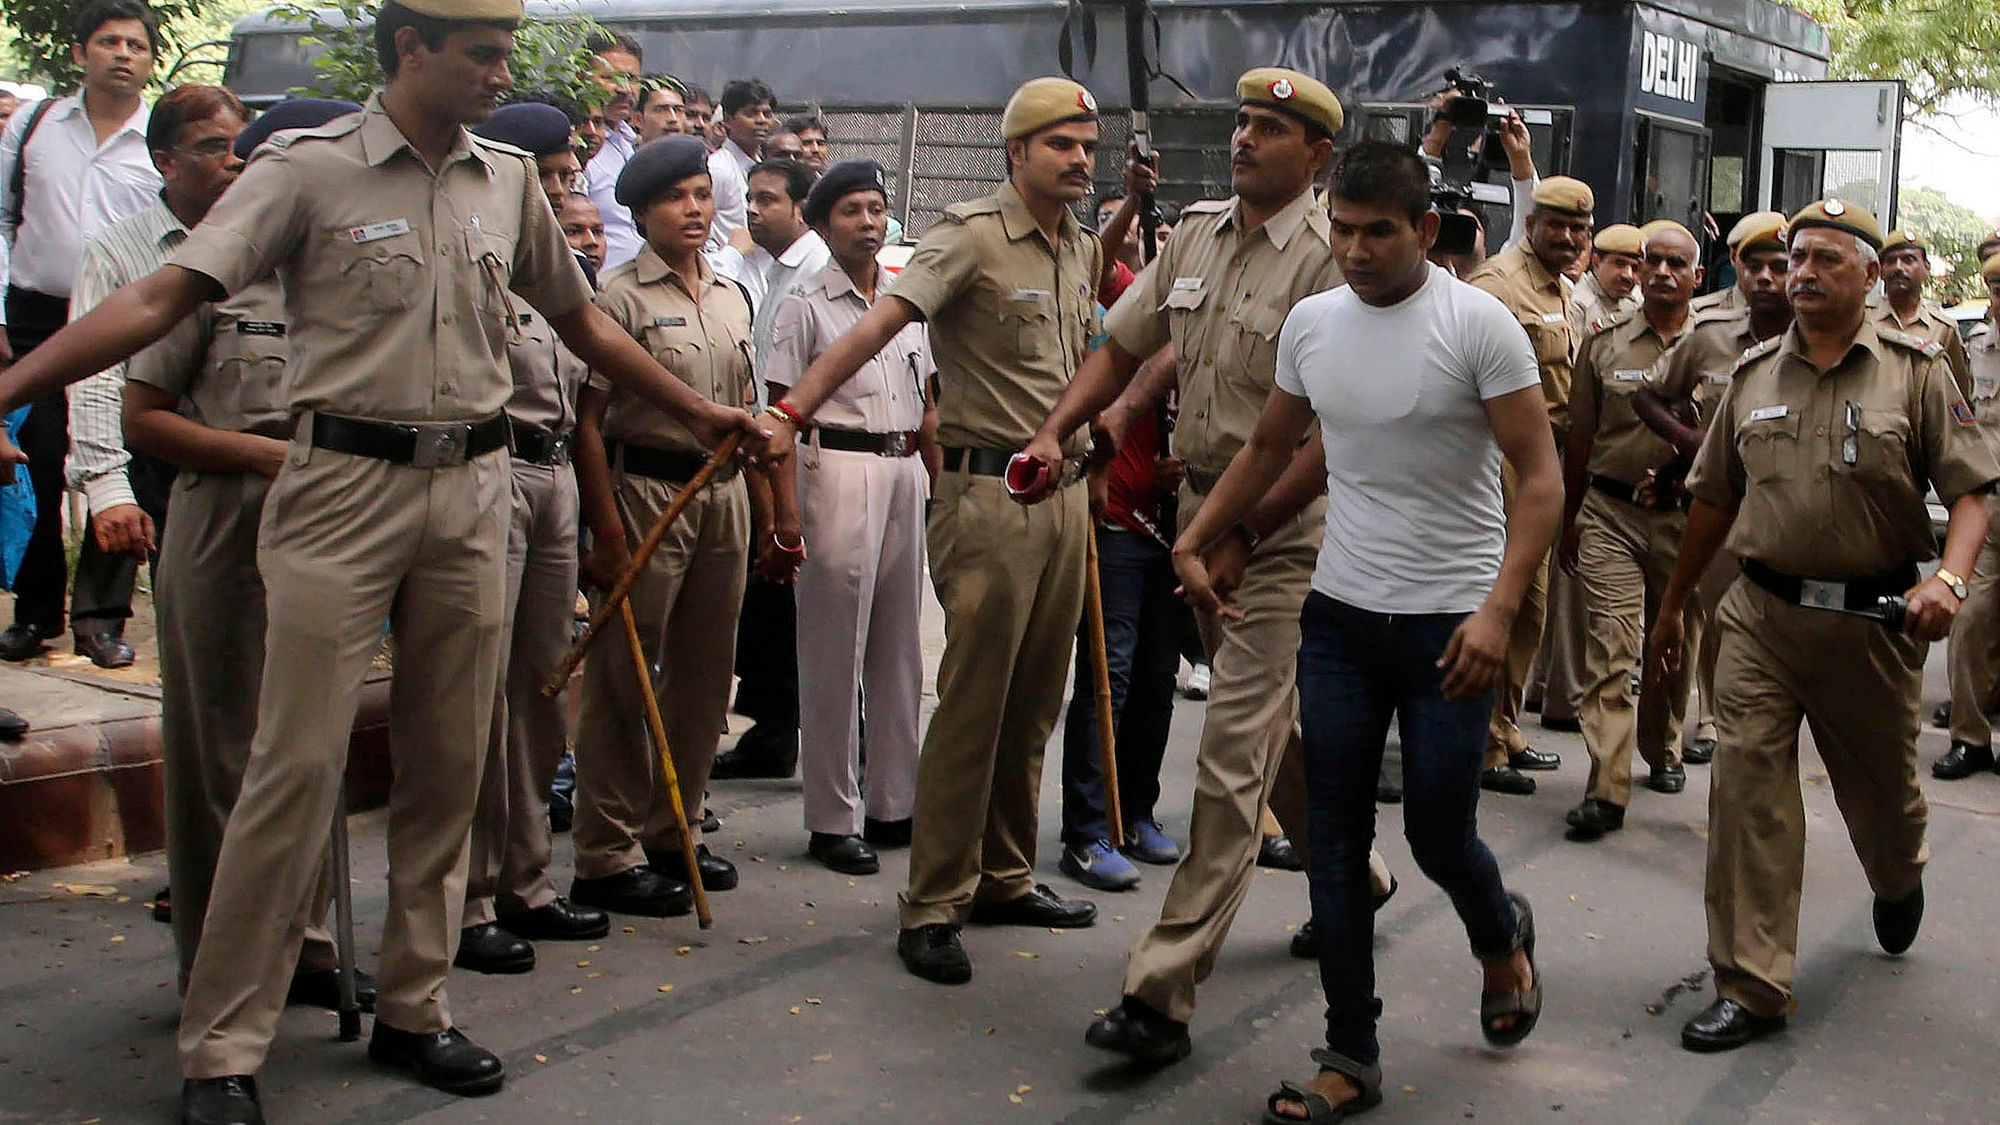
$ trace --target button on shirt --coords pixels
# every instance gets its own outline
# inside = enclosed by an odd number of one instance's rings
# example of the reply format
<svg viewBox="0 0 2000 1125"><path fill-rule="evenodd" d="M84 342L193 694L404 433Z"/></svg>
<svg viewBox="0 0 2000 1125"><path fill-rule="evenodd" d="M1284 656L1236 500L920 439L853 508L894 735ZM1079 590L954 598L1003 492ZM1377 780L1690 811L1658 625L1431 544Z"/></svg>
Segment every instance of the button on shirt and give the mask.
<svg viewBox="0 0 2000 1125"><path fill-rule="evenodd" d="M630 211L616 200L616 186L619 176L635 151L636 134L629 125L614 125L608 129L603 145L586 167L585 176L589 196L599 209L605 227L606 269L636 259L642 243Z"/></svg>
<svg viewBox="0 0 2000 1125"><path fill-rule="evenodd" d="M1144 358L1172 341L1180 369L1180 409L1173 452L1198 471L1221 473L1253 432L1273 384L1279 332L1289 311L1303 298L1343 283L1330 247L1328 215L1306 191L1256 229L1245 232L1240 200L1192 204L1159 258L1145 270L1106 316L1106 332L1127 352Z"/></svg>
<svg viewBox="0 0 2000 1125"><path fill-rule="evenodd" d="M714 273L702 260L699 277L688 280L672 269L648 245L634 262L605 274L597 305L647 350L657 362L703 397L727 406L748 406L753 396L750 349L751 311L738 286ZM610 391L602 433L606 440L680 452L707 453L688 428L638 396L610 384L600 373L591 373L590 386ZM699 304L692 294L699 290Z"/></svg>
<svg viewBox="0 0 2000 1125"><path fill-rule="evenodd" d="M1934 487L1945 505L2000 478L2000 465L1980 436L1941 359L1882 337L1872 323L1863 323L1845 356L1823 375L1806 358L1797 327L1748 354L1720 405L1686 484L1697 499L1738 513L1726 542L1730 551L1784 573L1825 580L1848 580L1881 574L1936 556L1937 551L1924 500L1927 487ZM1850 403L1858 416L1851 431L1847 423Z"/></svg>
<svg viewBox="0 0 2000 1125"><path fill-rule="evenodd" d="M1509 247L1473 271L1465 280L1499 298L1525 330L1536 357L1546 401L1559 446L1565 439L1569 428L1568 405L1571 389L1572 367L1581 338L1567 308L1572 287L1567 278L1551 273L1523 242Z"/></svg>
<svg viewBox="0 0 2000 1125"><path fill-rule="evenodd" d="M269 277L222 301L205 305L163 339L130 360L128 378L185 400L187 413L196 421L215 429L280 437L288 435L291 423L284 404L284 382L291 355L283 289L277 277Z"/></svg>
<svg viewBox="0 0 2000 1125"><path fill-rule="evenodd" d="M910 303L927 322L941 380L939 444L1011 452L1026 445L1052 410L1082 362L1100 326L1094 292L1103 267L1101 246L1065 208L1054 241L1048 240L1011 182L995 195L949 207L940 222L926 234L888 292ZM1081 453L1085 437L1079 432L1066 447L1067 454Z"/></svg>
<svg viewBox="0 0 2000 1125"><path fill-rule="evenodd" d="M885 347L828 397L815 413L814 424L877 433L910 432L920 428L924 411L923 387L936 371L925 326L915 323L906 325ZM835 263L803 282L797 295L781 304L774 318L773 339L768 365L761 369L768 384L787 388L796 386L806 369L836 340L858 324L872 306L855 287L845 270ZM887 281L887 273L881 273L877 285Z"/></svg>
<svg viewBox="0 0 2000 1125"><path fill-rule="evenodd" d="M79 263L89 241L120 220L144 210L156 202L162 182L144 142L151 111L143 103L113 135L100 144L79 95L60 98L44 116L22 157L22 135L35 107L21 105L0 134L0 237L10 245L10 285L61 298L71 296ZM14 200L10 187L16 159L25 159L24 203L18 231L11 223Z"/></svg>
<svg viewBox="0 0 2000 1125"><path fill-rule="evenodd" d="M1633 486L1640 484L1648 471L1667 464L1674 456L1674 448L1642 422L1632 404L1637 390L1646 385L1646 373L1674 343L1660 335L1643 313L1636 313L1593 335L1584 345L1575 369L1569 409L1573 431L1593 436L1587 471Z"/></svg>
<svg viewBox="0 0 2000 1125"><path fill-rule="evenodd" d="M226 292L237 293L276 270L286 285L295 362L287 407L390 421L461 422L499 414L514 393L505 358L510 288L546 317L561 318L588 303L591 294L526 158L461 131L434 174L383 110L377 94L364 110L319 128L278 134L176 252L174 263L213 278Z"/></svg>

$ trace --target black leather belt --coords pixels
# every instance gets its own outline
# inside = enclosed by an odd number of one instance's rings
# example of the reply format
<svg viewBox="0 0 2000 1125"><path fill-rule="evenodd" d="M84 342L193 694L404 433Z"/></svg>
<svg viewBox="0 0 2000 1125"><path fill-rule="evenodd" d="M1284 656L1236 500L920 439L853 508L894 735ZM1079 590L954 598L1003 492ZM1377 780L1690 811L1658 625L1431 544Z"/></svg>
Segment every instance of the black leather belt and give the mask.
<svg viewBox="0 0 2000 1125"><path fill-rule="evenodd" d="M1753 559L1744 558L1739 561L1744 576L1779 598L1792 604L1813 608L1859 610L1876 610L1879 598L1899 597L1916 584L1918 572L1914 564L1888 573L1848 580L1828 580L1808 579L1776 571Z"/></svg>
<svg viewBox="0 0 2000 1125"><path fill-rule="evenodd" d="M915 455L918 450L918 432L904 431L882 433L841 429L820 425L813 432L821 448L839 451L869 453L884 457L901 458Z"/></svg>
<svg viewBox="0 0 2000 1125"><path fill-rule="evenodd" d="M1688 510L1691 505L1691 496L1677 489L1677 498L1668 504L1642 504L1638 498L1636 487L1614 478L1593 474L1590 478L1590 487L1620 501L1650 510Z"/></svg>
<svg viewBox="0 0 2000 1125"><path fill-rule="evenodd" d="M397 423L351 418L315 412L313 419L312 445L327 450L421 468L460 467L470 459L508 447L510 426L504 413L472 423Z"/></svg>
<svg viewBox="0 0 2000 1125"><path fill-rule="evenodd" d="M628 474L671 484L685 484L693 478L707 462L707 458L700 454L677 450L668 450L625 443L615 443L607 451L611 464ZM727 480L737 472L737 462L731 459L718 470L714 479Z"/></svg>
<svg viewBox="0 0 2000 1125"><path fill-rule="evenodd" d="M539 427L516 425L513 431L513 454L515 459L542 466L555 467L570 462L573 443L573 431L559 434Z"/></svg>
<svg viewBox="0 0 2000 1125"><path fill-rule="evenodd" d="M944 471L957 472L962 469L970 474L1005 478L1013 453L986 449L959 447L944 447L942 461ZM1081 479L1084 461L1082 457L1069 457L1064 460L1059 486L1066 486Z"/></svg>

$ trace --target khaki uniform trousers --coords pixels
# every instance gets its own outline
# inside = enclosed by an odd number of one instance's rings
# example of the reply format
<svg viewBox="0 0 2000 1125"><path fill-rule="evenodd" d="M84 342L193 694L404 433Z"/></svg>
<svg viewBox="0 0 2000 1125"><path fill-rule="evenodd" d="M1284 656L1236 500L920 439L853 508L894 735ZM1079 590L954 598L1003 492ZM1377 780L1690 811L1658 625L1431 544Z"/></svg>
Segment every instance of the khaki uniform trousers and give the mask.
<svg viewBox="0 0 2000 1125"><path fill-rule="evenodd" d="M264 584L256 563L258 525L269 482L253 473L178 473L171 493L172 533L163 537L154 590L162 695L161 738L165 772L167 849L180 984L184 990L199 945L225 826L240 791L256 727L266 628ZM324 875L308 897L299 971L320 972L337 969L336 947L323 925L334 887Z"/></svg>
<svg viewBox="0 0 2000 1125"><path fill-rule="evenodd" d="M1242 620L1197 615L1212 675L1197 758L1188 845L1175 869L1157 922L1134 943L1122 991L1175 1020L1188 1021L1194 1012L1196 988L1210 973L1252 880L1262 835L1260 810L1267 802L1287 834L1298 842L1307 839L1302 746L1298 733L1296 677L1301 610L1308 594L1323 532L1326 501L1322 498L1258 544L1234 598ZM1183 486L1179 509L1182 530L1191 523L1204 498Z"/></svg>
<svg viewBox="0 0 2000 1125"><path fill-rule="evenodd" d="M1588 619L1583 698L1579 717L1591 764L1586 794L1622 808L1630 804L1633 750L1652 768L1671 768L1681 762L1677 738L1685 712L1690 676L1686 665L1633 698L1632 676L1642 669L1645 639L1657 616L1660 601L1673 572L1687 518L1683 512L1651 510L1612 497L1592 488L1578 515L1580 534L1577 584L1585 591ZM1690 651L1700 643L1700 635L1691 633L1685 642Z"/></svg>
<svg viewBox="0 0 2000 1125"><path fill-rule="evenodd" d="M801 766L805 825L809 832L852 836L863 829L864 809L860 773L862 711L856 693L865 697L868 750L865 816L880 821L899 821L912 816L919 753L919 718L923 676L920 619L924 587L924 506L929 480L919 457L888 458L862 452L824 450L802 443L798 469L800 509L809 553L797 576L798 618L809 626L798 631Z"/></svg>
<svg viewBox="0 0 2000 1125"><path fill-rule="evenodd" d="M570 645L577 589L579 502L573 467L514 462L512 469L512 514L508 541L503 660L477 814L473 823L464 924L468 927L496 921L497 914L529 911L553 902L557 896L548 874L553 849L547 812L551 784L568 739L563 699L546 697L541 690ZM622 625L601 643L609 645L622 641Z"/></svg>
<svg viewBox="0 0 2000 1125"><path fill-rule="evenodd" d="M937 923L961 925L975 900L1008 901L1034 887L1040 781L1044 750L1064 703L1071 653L1083 606L1089 511L1085 486L1072 483L1037 505L1021 506L1008 497L1001 478L960 471L940 475L927 535L933 582L945 616L945 647L937 677L938 704L925 735L917 772L908 888L900 895L900 925L906 929Z"/></svg>
<svg viewBox="0 0 2000 1125"><path fill-rule="evenodd" d="M1508 638L1503 681L1497 686L1494 713L1490 724L1488 748L1481 770L1507 765L1510 754L1529 748L1518 724L1528 677L1541 643L1548 606L1550 566L1546 557L1539 565L1525 592ZM1502 460L1503 501L1505 509L1511 513L1518 485L1517 478L1510 464Z"/></svg>
<svg viewBox="0 0 2000 1125"><path fill-rule="evenodd" d="M658 700L679 783L679 800L698 844L703 794L727 715L738 617L747 575L751 516L746 485L740 476L710 485L689 502L632 588L630 597L646 661L657 673ZM668 790L665 786L621 621L615 618L611 630L585 663L581 717L575 746L577 787L573 832L576 872L580 878L605 878L645 864L644 848L680 853L681 843ZM628 534L643 536L683 487L620 472L613 477L616 497ZM684 871L663 872L678 880Z"/></svg>
<svg viewBox="0 0 2000 1125"><path fill-rule="evenodd" d="M1717 625L1723 631L1716 702L1721 741L1712 769L1706 891L1709 959L1715 970L1719 995L1767 1017L1782 1012L1791 999L1805 843L1805 818L1800 788L1798 740L1801 720L1809 725L1847 830L1875 897L1903 899L1918 887L1929 854L1925 836L1929 812L1916 774L1921 672L1927 646L1866 619L1789 605L1748 580L1735 582L1721 603Z"/></svg>
<svg viewBox="0 0 2000 1125"><path fill-rule="evenodd" d="M1952 704L1950 739L1976 746L1990 746L1993 731L1986 714L1995 707L1996 691L2000 691L2000 546L1995 545L2000 536L2000 502L1990 497L1987 502L1992 529L1980 549L1972 575L1968 579L1968 596L1955 619L1949 639L1948 660Z"/></svg>
<svg viewBox="0 0 2000 1125"><path fill-rule="evenodd" d="M1556 567L1549 570L1548 615L1541 644L1524 695L1524 701L1538 701L1543 719L1576 719L1585 687L1584 662L1588 628L1587 608L1581 585Z"/></svg>
<svg viewBox="0 0 2000 1125"><path fill-rule="evenodd" d="M452 468L421 469L309 447L300 437L266 499L257 551L269 615L257 728L240 795L225 832L206 922L183 1008L178 1037L183 1073L195 1078L257 1073L268 1050L304 932L304 902L321 870L362 683L389 625L396 639L390 722L392 784L388 815L388 902L381 945L377 1021L405 1031L433 1032L452 1026L443 985L460 936L470 826L477 799L500 657L509 495L509 458L500 451Z"/></svg>

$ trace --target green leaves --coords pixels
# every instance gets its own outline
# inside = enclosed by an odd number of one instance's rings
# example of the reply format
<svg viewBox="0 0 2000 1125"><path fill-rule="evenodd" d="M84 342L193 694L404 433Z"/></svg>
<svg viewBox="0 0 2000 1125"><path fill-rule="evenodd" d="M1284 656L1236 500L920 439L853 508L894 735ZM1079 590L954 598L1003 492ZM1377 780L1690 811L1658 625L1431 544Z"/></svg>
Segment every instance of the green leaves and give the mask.
<svg viewBox="0 0 2000 1125"><path fill-rule="evenodd" d="M1827 26L1834 45L1834 77L1901 80L1905 83L1912 108L1923 113L1935 113L1949 95L1970 93L1990 102L2000 102L2000 0L1801 0L1789 2Z"/></svg>

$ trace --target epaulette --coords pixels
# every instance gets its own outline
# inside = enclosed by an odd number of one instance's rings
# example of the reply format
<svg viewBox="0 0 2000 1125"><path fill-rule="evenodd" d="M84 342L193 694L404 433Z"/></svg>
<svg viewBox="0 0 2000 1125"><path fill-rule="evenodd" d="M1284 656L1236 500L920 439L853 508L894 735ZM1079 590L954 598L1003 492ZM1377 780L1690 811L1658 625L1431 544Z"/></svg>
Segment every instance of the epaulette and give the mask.
<svg viewBox="0 0 2000 1125"><path fill-rule="evenodd" d="M1748 317L1750 313L1748 306L1727 306L1715 305L1696 312L1689 325L1690 330L1704 324L1740 320Z"/></svg>
<svg viewBox="0 0 2000 1125"><path fill-rule="evenodd" d="M467 134L472 143L501 154L532 161L534 157L532 153L513 145L468 132Z"/></svg>
<svg viewBox="0 0 2000 1125"><path fill-rule="evenodd" d="M1182 216L1202 214L1218 214L1226 212L1230 209L1231 203L1226 199L1219 200L1207 199L1189 203L1181 209Z"/></svg>
<svg viewBox="0 0 2000 1125"><path fill-rule="evenodd" d="M1634 312L1603 314L1590 320L1586 325L1587 342L1609 333L1630 323L1638 314Z"/></svg>
<svg viewBox="0 0 2000 1125"><path fill-rule="evenodd" d="M1935 359L1943 354L1944 349L1942 344L1896 329L1878 328L1877 333L1879 338L1889 343L1911 350L1919 352L1927 358Z"/></svg>
<svg viewBox="0 0 2000 1125"><path fill-rule="evenodd" d="M984 198L953 204L944 209L943 217L962 223L974 216L986 214L997 214L1001 208L999 196L990 196Z"/></svg>
<svg viewBox="0 0 2000 1125"><path fill-rule="evenodd" d="M1732 374L1739 372L1746 367L1772 353L1780 347L1784 339L1782 334L1760 342L1745 350L1738 358L1732 370Z"/></svg>
<svg viewBox="0 0 2000 1125"><path fill-rule="evenodd" d="M365 117L364 113L349 113L316 127L277 131L259 146L259 150L272 147L282 150L300 141L310 139L334 139L348 135L360 128Z"/></svg>

